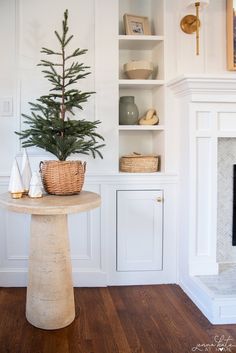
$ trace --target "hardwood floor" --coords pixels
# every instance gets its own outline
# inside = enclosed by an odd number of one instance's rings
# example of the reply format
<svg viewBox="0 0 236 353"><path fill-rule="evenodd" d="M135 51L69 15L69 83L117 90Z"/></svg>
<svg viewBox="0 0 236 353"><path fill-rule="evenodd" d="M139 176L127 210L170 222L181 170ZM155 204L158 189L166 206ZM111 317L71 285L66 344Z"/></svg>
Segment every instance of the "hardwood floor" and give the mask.
<svg viewBox="0 0 236 353"><path fill-rule="evenodd" d="M60 330L48 331L34 328L25 320L25 304L26 288L0 288L0 353L170 353L211 352L236 352L236 325L221 325L213 326L208 321L177 285L158 285L156 286L141 286L94 288L75 288L76 314L76 319L69 327ZM220 338L222 345L217 347L216 341Z"/></svg>

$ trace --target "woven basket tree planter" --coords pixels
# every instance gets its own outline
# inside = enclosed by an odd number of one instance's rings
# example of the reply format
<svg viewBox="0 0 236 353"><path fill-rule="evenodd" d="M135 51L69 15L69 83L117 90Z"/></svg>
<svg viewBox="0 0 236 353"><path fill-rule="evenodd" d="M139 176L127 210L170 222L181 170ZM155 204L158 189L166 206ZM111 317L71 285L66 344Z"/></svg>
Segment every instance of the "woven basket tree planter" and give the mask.
<svg viewBox="0 0 236 353"><path fill-rule="evenodd" d="M69 195L78 194L82 189L84 183L84 179L86 168L86 162L76 161L56 161L45 161L40 163L40 169L43 185L45 190L48 194L59 195Z"/></svg>

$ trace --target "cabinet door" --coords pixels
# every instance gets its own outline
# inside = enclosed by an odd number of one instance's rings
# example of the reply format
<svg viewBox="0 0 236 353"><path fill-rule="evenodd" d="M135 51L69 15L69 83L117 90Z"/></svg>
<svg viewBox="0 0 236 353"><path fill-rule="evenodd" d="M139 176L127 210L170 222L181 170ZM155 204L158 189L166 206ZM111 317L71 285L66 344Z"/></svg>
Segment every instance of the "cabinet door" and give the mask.
<svg viewBox="0 0 236 353"><path fill-rule="evenodd" d="M163 254L162 243L163 233L162 226L163 208L162 203L163 193L161 190L143 191L134 190L130 191L124 190L126 191L117 191L117 271L134 271L157 270L162 270L162 252Z"/></svg>

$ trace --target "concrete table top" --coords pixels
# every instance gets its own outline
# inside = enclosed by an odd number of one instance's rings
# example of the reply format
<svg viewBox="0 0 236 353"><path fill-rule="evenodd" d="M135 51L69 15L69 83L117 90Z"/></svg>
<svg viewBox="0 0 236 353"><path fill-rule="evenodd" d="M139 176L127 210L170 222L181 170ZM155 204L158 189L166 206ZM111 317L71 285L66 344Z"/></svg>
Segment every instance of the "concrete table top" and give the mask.
<svg viewBox="0 0 236 353"><path fill-rule="evenodd" d="M54 215L74 213L87 211L100 206L101 202L100 195L92 192L86 191L82 191L79 195L64 196L46 195L41 198L29 198L27 195L20 199L12 199L10 193L5 193L0 195L0 205L5 206L8 210L20 213L23 213L39 215Z"/></svg>

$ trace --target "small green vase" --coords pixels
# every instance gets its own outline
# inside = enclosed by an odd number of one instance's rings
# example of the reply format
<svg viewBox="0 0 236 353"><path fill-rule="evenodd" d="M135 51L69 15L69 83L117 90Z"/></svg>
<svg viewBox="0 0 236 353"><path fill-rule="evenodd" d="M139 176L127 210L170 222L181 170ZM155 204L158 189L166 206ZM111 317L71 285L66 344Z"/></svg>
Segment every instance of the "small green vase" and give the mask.
<svg viewBox="0 0 236 353"><path fill-rule="evenodd" d="M134 125L138 124L139 111L135 102L134 96L122 96L121 98L120 96L119 109L119 124L122 125Z"/></svg>

